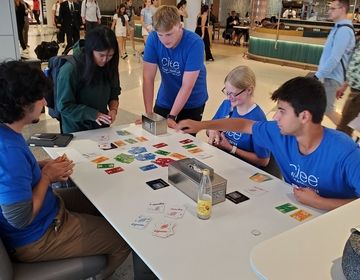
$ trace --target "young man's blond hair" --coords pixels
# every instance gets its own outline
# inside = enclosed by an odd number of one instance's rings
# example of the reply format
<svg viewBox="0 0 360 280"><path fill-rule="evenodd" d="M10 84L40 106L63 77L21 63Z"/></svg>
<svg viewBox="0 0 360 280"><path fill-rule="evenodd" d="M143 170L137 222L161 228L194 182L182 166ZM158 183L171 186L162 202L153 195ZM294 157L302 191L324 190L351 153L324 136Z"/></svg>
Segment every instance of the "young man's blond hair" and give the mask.
<svg viewBox="0 0 360 280"><path fill-rule="evenodd" d="M153 17L153 24L155 31L160 31L165 32L170 30L175 26L180 23L180 15L177 8L174 6L163 5L158 8Z"/></svg>

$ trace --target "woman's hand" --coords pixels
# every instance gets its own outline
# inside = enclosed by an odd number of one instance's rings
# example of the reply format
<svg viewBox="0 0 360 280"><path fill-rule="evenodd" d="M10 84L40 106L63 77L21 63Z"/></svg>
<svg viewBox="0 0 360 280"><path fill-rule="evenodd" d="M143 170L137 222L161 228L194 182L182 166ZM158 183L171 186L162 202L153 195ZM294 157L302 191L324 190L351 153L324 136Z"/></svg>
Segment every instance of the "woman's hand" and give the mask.
<svg viewBox="0 0 360 280"><path fill-rule="evenodd" d="M95 121L101 126L102 124L106 124L110 125L112 123L111 116L110 116L106 114L104 114L100 112L98 112L97 116Z"/></svg>

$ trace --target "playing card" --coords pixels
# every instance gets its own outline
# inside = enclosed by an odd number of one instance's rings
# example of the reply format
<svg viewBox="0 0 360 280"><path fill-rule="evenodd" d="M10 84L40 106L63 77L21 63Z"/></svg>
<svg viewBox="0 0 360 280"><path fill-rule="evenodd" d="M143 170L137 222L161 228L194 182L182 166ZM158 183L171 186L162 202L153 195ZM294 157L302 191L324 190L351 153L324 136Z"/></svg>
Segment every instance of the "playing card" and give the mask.
<svg viewBox="0 0 360 280"><path fill-rule="evenodd" d="M130 138L129 139L125 139L126 142L130 144L133 144L138 142L134 139Z"/></svg>
<svg viewBox="0 0 360 280"><path fill-rule="evenodd" d="M152 218L148 216L141 215L137 217L131 225L133 228L140 229L144 229L150 222Z"/></svg>
<svg viewBox="0 0 360 280"><path fill-rule="evenodd" d="M156 148L158 149L162 147L169 146L165 143L159 143L152 146Z"/></svg>
<svg viewBox="0 0 360 280"><path fill-rule="evenodd" d="M135 158L133 155L129 155L122 153L118 155L115 157L115 161L116 160L120 162L129 164L133 162Z"/></svg>
<svg viewBox="0 0 360 280"><path fill-rule="evenodd" d="M118 140L113 142L117 147L125 146L127 144L125 142L121 140Z"/></svg>
<svg viewBox="0 0 360 280"><path fill-rule="evenodd" d="M92 162L96 163L100 163L109 159L110 158L108 158L104 156L99 156L101 157L98 157L91 161Z"/></svg>
<svg viewBox="0 0 360 280"><path fill-rule="evenodd" d="M185 140L181 140L178 142L185 145L186 144L192 143L194 141L190 139L183 139Z"/></svg>
<svg viewBox="0 0 360 280"><path fill-rule="evenodd" d="M200 153L196 154L196 157L200 159L206 159L212 157L213 155L205 153Z"/></svg>
<svg viewBox="0 0 360 280"><path fill-rule="evenodd" d="M269 180L273 180L272 179L269 175L260 173L256 173L250 177L249 178L254 181L259 183L264 182Z"/></svg>
<svg viewBox="0 0 360 280"><path fill-rule="evenodd" d="M124 169L120 167L116 167L114 168L113 168L105 170L106 173L110 175L110 174L114 174L117 173L122 172Z"/></svg>
<svg viewBox="0 0 360 280"><path fill-rule="evenodd" d="M153 231L153 235L159 237L163 238L167 238L169 236L174 234L174 229L176 224L174 223L163 222L155 225L155 227Z"/></svg>
<svg viewBox="0 0 360 280"><path fill-rule="evenodd" d="M143 153L148 151L147 150L145 147L132 147L128 152L128 153L136 155L137 154Z"/></svg>
<svg viewBox="0 0 360 280"><path fill-rule="evenodd" d="M100 168L113 168L114 166L114 164L112 163L99 163L101 164L97 164L97 168L99 169Z"/></svg>
<svg viewBox="0 0 360 280"><path fill-rule="evenodd" d="M156 203L153 202L149 203L149 204L147 208L148 212L153 213L163 213L165 208L165 203L161 202Z"/></svg>
<svg viewBox="0 0 360 280"><path fill-rule="evenodd" d="M117 134L121 136L125 136L130 135L132 134L126 130L119 130L121 131L116 131Z"/></svg>
<svg viewBox="0 0 360 280"><path fill-rule="evenodd" d="M296 206L290 203L287 203L280 205L274 208L285 214L286 213L290 212L296 209L299 209Z"/></svg>
<svg viewBox="0 0 360 280"><path fill-rule="evenodd" d="M156 155L152 153L143 153L135 155L135 158L139 161L154 160L156 157Z"/></svg>
<svg viewBox="0 0 360 280"><path fill-rule="evenodd" d="M179 159L184 159L187 157L183 155L178 153L171 153L169 156Z"/></svg>
<svg viewBox="0 0 360 280"><path fill-rule="evenodd" d="M158 150L154 152L157 154L158 154L166 156L170 154L170 152L162 150Z"/></svg>
<svg viewBox="0 0 360 280"><path fill-rule="evenodd" d="M140 142L144 142L148 141L148 139L142 136L138 137L136 137L134 138Z"/></svg>
<svg viewBox="0 0 360 280"><path fill-rule="evenodd" d="M111 149L111 143L107 142L101 142L103 143L99 143L98 146L99 148L104 150Z"/></svg>
<svg viewBox="0 0 360 280"><path fill-rule="evenodd" d="M245 187L245 192L249 194L254 196L258 196L263 195L263 194L268 192L268 191L258 186L251 186L246 188Z"/></svg>
<svg viewBox="0 0 360 280"><path fill-rule="evenodd" d="M86 158L91 158L99 156L100 155L94 152L89 152L91 153L83 153L82 155Z"/></svg>
<svg viewBox="0 0 360 280"><path fill-rule="evenodd" d="M189 149L197 147L195 144L189 144L181 146L186 149Z"/></svg>
<svg viewBox="0 0 360 280"><path fill-rule="evenodd" d="M181 206L174 206L167 209L165 216L169 218L178 219L182 218L185 212L185 208Z"/></svg>
<svg viewBox="0 0 360 280"><path fill-rule="evenodd" d="M293 218L301 222L302 221L312 216L313 215L309 213L304 210L299 210L294 213L290 215Z"/></svg>
<svg viewBox="0 0 360 280"><path fill-rule="evenodd" d="M197 153L199 153L203 151L203 150L197 147L197 148L192 149L188 149L187 151L194 154Z"/></svg>
<svg viewBox="0 0 360 280"><path fill-rule="evenodd" d="M143 171L148 171L154 169L155 169L158 167L154 164L150 164L148 165L144 165L146 166L138 167Z"/></svg>

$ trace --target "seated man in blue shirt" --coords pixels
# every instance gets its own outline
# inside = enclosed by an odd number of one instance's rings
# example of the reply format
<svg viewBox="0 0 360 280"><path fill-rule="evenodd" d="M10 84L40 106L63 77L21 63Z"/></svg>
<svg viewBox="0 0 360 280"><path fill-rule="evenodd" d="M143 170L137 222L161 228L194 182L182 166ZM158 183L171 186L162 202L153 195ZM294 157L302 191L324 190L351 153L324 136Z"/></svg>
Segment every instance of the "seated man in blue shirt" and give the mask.
<svg viewBox="0 0 360 280"><path fill-rule="evenodd" d="M24 127L30 124L39 122L39 117L43 108L46 104L44 97L52 89L52 85L40 70L32 68L24 62L11 61L0 64L0 236L11 256L16 260L22 262L35 262L76 257L96 255L106 255L108 260L106 268L98 275L101 279L109 277L126 258L130 251L128 245L77 188L72 188L59 190L55 193L50 186L53 182L66 181L72 173L74 165L72 161L63 156L53 160L36 161L21 133Z"/></svg>
<svg viewBox="0 0 360 280"><path fill-rule="evenodd" d="M270 150L278 164L286 182L294 186L293 192L297 200L312 207L325 210L331 210L352 201L360 196L360 147L347 136L341 132L321 126L326 106L326 97L323 85L317 80L307 77L297 77L288 81L272 94L272 100L277 102L278 108L273 121L262 121L258 122L244 119L227 119L198 122L190 120L184 120L177 125L177 129L190 133L195 133L203 129L223 130L236 131L252 134L254 143Z"/></svg>
<svg viewBox="0 0 360 280"><path fill-rule="evenodd" d="M183 28L180 21L180 16L175 6L161 6L156 12L153 17L153 21L155 32L150 33L145 46L143 72L143 94L146 113L154 112L167 118L168 127L175 127L177 121L183 119L188 119L201 120L204 109L208 96L206 82L206 71L204 63L204 44L202 39L196 34ZM158 67L161 75L161 84L157 96L154 109L153 110L154 88L154 83L156 74Z"/></svg>

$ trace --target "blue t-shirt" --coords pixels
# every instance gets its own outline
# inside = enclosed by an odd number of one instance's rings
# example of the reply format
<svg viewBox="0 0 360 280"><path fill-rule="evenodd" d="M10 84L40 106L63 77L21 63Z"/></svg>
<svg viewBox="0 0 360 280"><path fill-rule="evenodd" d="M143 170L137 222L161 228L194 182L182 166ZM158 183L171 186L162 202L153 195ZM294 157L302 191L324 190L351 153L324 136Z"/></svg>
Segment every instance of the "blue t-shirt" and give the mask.
<svg viewBox="0 0 360 280"><path fill-rule="evenodd" d="M360 196L360 147L350 138L341 132L328 128L324 128L324 134L320 144L317 149L308 155L301 154L298 147L298 143L295 137L281 134L276 122L261 122L255 123L252 130L254 142L260 146L269 148L273 154L281 170L286 182L292 184L302 187L308 187L313 189L321 196L329 198L338 198L342 199L351 198L355 198Z"/></svg>
<svg viewBox="0 0 360 280"><path fill-rule="evenodd" d="M184 72L200 71L199 75L196 81L190 96L185 105L184 109L198 108L204 105L208 97L206 81L206 69L204 63L204 45L203 41L198 35L193 32L183 29L183 35L178 45L174 48L166 48L160 41L156 32L152 32L150 33L145 46L144 61L158 65L161 76L161 82L156 101L156 105L163 108L171 109L174 103L176 97L182 85L182 81Z"/></svg>
<svg viewBox="0 0 360 280"><path fill-rule="evenodd" d="M235 145L238 148L246 151L255 153L259 158L266 158L270 157L270 152L266 149L254 144L251 134L241 133L240 132L224 131L225 136L231 145ZM267 119L264 113L261 108L257 105L249 112L244 115L240 115L237 111L235 107L231 113L231 104L230 100L224 100L220 106L213 119L221 119L229 117L230 118L242 118L257 121L263 121Z"/></svg>
<svg viewBox="0 0 360 280"><path fill-rule="evenodd" d="M36 160L27 145L22 135L16 132L4 125L0 123L0 205L10 205L16 203L32 200L32 190L37 184L41 177L41 170ZM23 246L39 240L47 230L58 212L59 208L59 203L51 188L49 187L44 199L43 204L38 214L30 224L21 229L16 228L9 224L0 210L0 235L7 248L15 248Z"/></svg>

